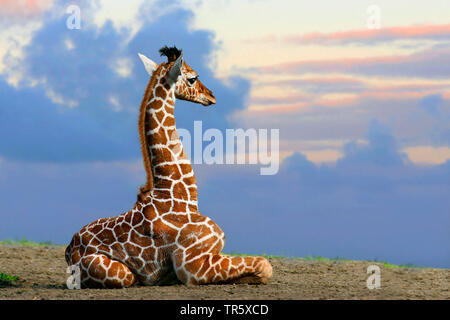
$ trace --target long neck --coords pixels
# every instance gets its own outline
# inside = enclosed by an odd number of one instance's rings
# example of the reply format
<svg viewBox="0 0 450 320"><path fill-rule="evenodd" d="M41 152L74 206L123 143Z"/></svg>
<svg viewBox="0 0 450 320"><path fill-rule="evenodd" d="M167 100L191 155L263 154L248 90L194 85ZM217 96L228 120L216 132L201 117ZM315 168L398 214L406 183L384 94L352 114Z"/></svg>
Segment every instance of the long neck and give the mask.
<svg viewBox="0 0 450 320"><path fill-rule="evenodd" d="M142 108L140 118L143 122L143 130L140 130L141 140L145 134L145 145L141 150L148 153L144 155L144 163L147 173L147 184L157 197L168 198L180 201L189 205L190 211L197 210L197 185L190 161L185 152L175 126L174 109L175 102L174 85L169 85L161 75L165 73L164 67L161 67L155 71L149 84L149 89L148 102L144 108Z"/></svg>

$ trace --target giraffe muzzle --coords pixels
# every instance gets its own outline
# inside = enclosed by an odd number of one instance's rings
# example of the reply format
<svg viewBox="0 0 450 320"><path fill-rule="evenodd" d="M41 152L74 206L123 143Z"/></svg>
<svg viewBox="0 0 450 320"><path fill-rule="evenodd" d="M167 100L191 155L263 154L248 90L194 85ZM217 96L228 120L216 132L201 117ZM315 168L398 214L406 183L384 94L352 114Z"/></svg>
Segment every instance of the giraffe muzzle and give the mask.
<svg viewBox="0 0 450 320"><path fill-rule="evenodd" d="M216 104L216 99L212 93L209 93L204 95L204 102L203 100L202 105L207 106L209 106L213 104Z"/></svg>

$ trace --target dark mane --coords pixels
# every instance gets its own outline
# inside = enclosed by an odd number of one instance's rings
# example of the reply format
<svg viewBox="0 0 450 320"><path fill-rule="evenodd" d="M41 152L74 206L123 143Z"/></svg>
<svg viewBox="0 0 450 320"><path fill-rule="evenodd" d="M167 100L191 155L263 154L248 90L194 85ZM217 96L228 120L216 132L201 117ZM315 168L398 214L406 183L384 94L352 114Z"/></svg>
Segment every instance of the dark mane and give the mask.
<svg viewBox="0 0 450 320"><path fill-rule="evenodd" d="M174 61L181 55L182 51L174 46L173 47L163 46L159 51L159 52L161 56L165 56L168 58L168 62L170 62Z"/></svg>

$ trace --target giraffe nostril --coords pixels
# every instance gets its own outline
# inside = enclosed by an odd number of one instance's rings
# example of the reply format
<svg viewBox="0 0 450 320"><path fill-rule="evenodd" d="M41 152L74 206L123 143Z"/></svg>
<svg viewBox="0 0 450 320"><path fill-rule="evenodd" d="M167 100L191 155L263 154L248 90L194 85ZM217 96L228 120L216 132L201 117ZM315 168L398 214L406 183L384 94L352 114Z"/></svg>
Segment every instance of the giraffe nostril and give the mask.
<svg viewBox="0 0 450 320"><path fill-rule="evenodd" d="M212 95L208 96L206 96L206 100L205 103L202 103L206 106L210 106L209 105L217 103L216 102L216 100L214 96Z"/></svg>
<svg viewBox="0 0 450 320"><path fill-rule="evenodd" d="M216 103L216 99L212 92L209 89L207 92L206 98L207 96L207 98L210 103L210 104L214 104Z"/></svg>

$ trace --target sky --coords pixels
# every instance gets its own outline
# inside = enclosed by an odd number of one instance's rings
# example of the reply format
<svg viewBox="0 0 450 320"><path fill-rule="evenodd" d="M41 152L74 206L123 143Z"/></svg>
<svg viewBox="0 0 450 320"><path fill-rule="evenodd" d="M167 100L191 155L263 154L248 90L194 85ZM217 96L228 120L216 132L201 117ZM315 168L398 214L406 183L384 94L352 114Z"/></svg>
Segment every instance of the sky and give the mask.
<svg viewBox="0 0 450 320"><path fill-rule="evenodd" d="M157 50L167 44L182 48L187 63L198 72L203 83L214 92L218 104L208 108L177 100L175 111L178 127L193 131L194 121L202 121L203 129L279 129L280 166L277 175L260 175L260 165L239 164L223 165L194 164L194 170L198 180L200 212L216 221L226 233L225 252L295 256L319 255L332 258L367 259L445 268L450 267L450 44L450 0L412 1L318 1L313 3L290 0L210 0L146 1L142 0L114 1L0 0L0 239L26 239L66 244L81 227L98 218L119 215L133 206L138 188L145 180L137 130L138 109L149 77L136 53L143 53L156 62L162 62ZM80 29L67 28L72 12L70 4L80 8Z"/></svg>

